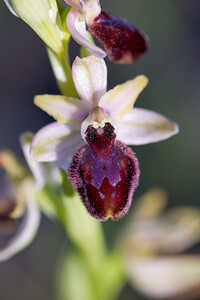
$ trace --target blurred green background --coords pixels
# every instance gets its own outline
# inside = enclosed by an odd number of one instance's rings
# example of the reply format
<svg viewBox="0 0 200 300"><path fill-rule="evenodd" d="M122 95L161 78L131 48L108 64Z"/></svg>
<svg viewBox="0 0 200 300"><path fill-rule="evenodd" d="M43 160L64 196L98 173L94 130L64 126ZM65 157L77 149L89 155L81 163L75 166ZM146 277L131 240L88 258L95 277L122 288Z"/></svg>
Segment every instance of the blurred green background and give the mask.
<svg viewBox="0 0 200 300"><path fill-rule="evenodd" d="M141 172L140 185L135 194L135 199L150 188L154 186L161 186L169 192L170 206L186 204L199 206L200 202L200 140L199 136L200 118L200 0L115 0L101 0L102 6L113 14L122 16L143 30L150 37L150 51L145 58L133 65L127 66L115 65L108 61L108 89L139 74L145 74L151 81L136 103L137 106L154 110L167 116L178 123L180 127L180 135L159 143L134 148L140 163ZM11 15L2 0L0 6L0 148L7 147L15 151L22 157L18 141L19 134L26 130L36 131L52 119L33 105L33 95L38 94L50 93L54 94L59 93L50 67L45 49L41 41L36 35L25 23ZM54 289L54 282L56 262L63 247L67 247L64 233L58 225L44 218L39 233L30 247L10 260L0 265L0 300L18 299L23 300L55 300ZM125 217L122 221L116 222L109 221L103 224L110 247L114 243L121 229L129 218ZM120 299L127 300L131 299L140 300L145 299L127 286L122 293ZM70 46L72 59L78 54L79 49L73 41ZM134 210L134 201L131 209Z"/></svg>

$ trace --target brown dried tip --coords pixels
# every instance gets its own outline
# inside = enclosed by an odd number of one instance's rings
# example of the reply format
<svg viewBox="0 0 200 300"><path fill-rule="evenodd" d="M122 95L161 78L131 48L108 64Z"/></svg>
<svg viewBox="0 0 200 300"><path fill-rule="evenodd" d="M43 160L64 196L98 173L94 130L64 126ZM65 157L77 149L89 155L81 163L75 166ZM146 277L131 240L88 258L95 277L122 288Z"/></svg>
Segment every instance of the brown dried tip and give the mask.
<svg viewBox="0 0 200 300"><path fill-rule="evenodd" d="M102 12L95 18L91 24L88 24L88 28L94 37L95 36L98 41L103 44L106 51L109 59L115 63L124 64L130 64L136 61L145 55L148 50L148 37L134 26L125 20L121 18L116 17L109 14L104 11L100 11Z"/></svg>

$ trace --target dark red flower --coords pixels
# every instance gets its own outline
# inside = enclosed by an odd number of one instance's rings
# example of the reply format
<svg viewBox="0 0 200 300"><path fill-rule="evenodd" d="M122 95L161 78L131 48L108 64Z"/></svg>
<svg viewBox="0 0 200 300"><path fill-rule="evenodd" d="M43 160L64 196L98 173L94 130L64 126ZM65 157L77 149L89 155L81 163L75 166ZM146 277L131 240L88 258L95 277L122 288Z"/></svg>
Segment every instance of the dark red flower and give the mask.
<svg viewBox="0 0 200 300"><path fill-rule="evenodd" d="M105 221L109 218L113 220L117 220L125 215L130 207L133 193L138 184L139 176L139 169L137 159L131 149L121 142L116 140L115 141L116 135L113 127L110 123L106 123L103 128L98 127L97 129L90 125L85 132L86 136L87 145L82 146L73 157L71 165L68 171L69 178L75 188L81 196L83 203L90 214L97 219Z"/></svg>
<svg viewBox="0 0 200 300"><path fill-rule="evenodd" d="M148 47L148 40L147 36L134 26L124 19L114 16L102 10L98 0L88 0L84 1L74 0L65 0L66 3L72 6L72 8L67 16L67 25L69 30L76 41L81 45L87 48L91 54L100 58L104 58L107 54L110 60L116 63L129 64L134 62L146 54ZM89 40L86 30L86 24L88 29L97 40L102 43L106 51L106 53Z"/></svg>
<svg viewBox="0 0 200 300"><path fill-rule="evenodd" d="M102 10L101 12L93 21L88 27L89 31L96 37L98 41L104 45L105 49L110 60L116 63L129 64L134 62L146 54L148 50L148 38L138 29L127 21L123 19L109 14Z"/></svg>

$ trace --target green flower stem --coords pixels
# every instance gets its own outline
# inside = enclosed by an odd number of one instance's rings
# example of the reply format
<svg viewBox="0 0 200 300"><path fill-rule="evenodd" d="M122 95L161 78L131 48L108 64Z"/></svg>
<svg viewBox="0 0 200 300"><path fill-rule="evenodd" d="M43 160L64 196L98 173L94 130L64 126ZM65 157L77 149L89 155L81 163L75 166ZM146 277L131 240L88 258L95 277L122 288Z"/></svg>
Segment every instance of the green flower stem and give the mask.
<svg viewBox="0 0 200 300"><path fill-rule="evenodd" d="M61 282L65 281L62 299L74 300L78 299L87 300L115 300L123 285L125 280L121 258L118 254L109 252L106 246L101 223L90 216L83 205L78 194L73 188L67 178L66 173L60 170L61 175L62 197L65 214L65 218L64 227L68 236L69 236L73 246L73 249L68 254L62 269L62 278ZM79 291L75 291L71 286L78 286Z"/></svg>
<svg viewBox="0 0 200 300"><path fill-rule="evenodd" d="M52 68L59 88L61 93L61 94L72 97L77 97L77 93L73 82L71 69L69 57L69 43L71 36L66 23L66 19L67 15L70 10L69 6L65 8L66 9L61 8L62 4L59 5L60 0L59 2L58 0L58 9L60 14L59 21L60 35L62 38L62 46L60 49L59 53L52 50L51 48L47 47L47 51Z"/></svg>
<svg viewBox="0 0 200 300"><path fill-rule="evenodd" d="M61 300L115 300L124 285L125 279L121 257L117 252L112 252L107 249L102 228L102 223L91 217L87 212L81 201L79 196L70 183L67 178L66 172L60 169L60 174L61 182L56 186L45 186L41 191L37 192L37 198L41 209L47 216L55 219L60 222L71 242L71 247L67 249L67 256L65 252L60 259L58 271L59 277L57 283L59 286L59 295Z"/></svg>
<svg viewBox="0 0 200 300"><path fill-rule="evenodd" d="M58 54L54 52L49 48L47 48L47 51L52 68L57 82L58 86L60 90L61 94L68 96L75 97L77 97L77 93L73 82L71 68L68 60L66 56L67 54L67 50L65 54L63 50L60 54Z"/></svg>
<svg viewBox="0 0 200 300"><path fill-rule="evenodd" d="M90 264L96 266L99 262L105 253L106 249L105 244L101 223L93 218L86 212L78 194L73 188L71 184L68 180L66 174L63 170L60 170L61 178L62 196L62 200L65 213L65 221L64 225L65 229L74 245L76 245L84 254L87 257Z"/></svg>
<svg viewBox="0 0 200 300"><path fill-rule="evenodd" d="M36 198L41 211L48 217L56 220L63 224L64 222L65 214L64 216L63 206L60 200L60 197L56 188L48 185L49 186L46 186L42 189L41 190L36 192Z"/></svg>
<svg viewBox="0 0 200 300"><path fill-rule="evenodd" d="M125 283L125 278L122 274L121 269L121 265L119 264L119 260L117 256L105 256L101 261L101 266L100 266L94 270L90 266L82 253L75 248L68 250L68 251L66 256L62 256L60 260L59 265L57 280L57 284L59 288L58 295L59 295L59 299L64 300L113 300L117 299L118 295Z"/></svg>

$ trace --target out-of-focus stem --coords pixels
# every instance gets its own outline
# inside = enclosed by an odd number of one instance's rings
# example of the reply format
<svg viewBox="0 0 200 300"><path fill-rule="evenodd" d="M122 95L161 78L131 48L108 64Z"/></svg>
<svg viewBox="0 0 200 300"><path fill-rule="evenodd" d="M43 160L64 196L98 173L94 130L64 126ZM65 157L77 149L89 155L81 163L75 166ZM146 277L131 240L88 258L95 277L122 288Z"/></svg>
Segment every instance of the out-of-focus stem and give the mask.
<svg viewBox="0 0 200 300"><path fill-rule="evenodd" d="M64 280L64 290L62 299L77 300L75 299L92 300L113 300L117 298L119 292L124 284L125 280L121 258L116 252L110 252L107 248L102 227L102 223L93 218L87 213L85 208L82 203L78 194L73 188L71 184L68 180L65 171L60 170L62 185L62 198L63 210L65 214L63 225L67 234L72 242L73 250L68 255L62 267L62 280ZM79 286L79 291L75 291L71 286ZM81 285L83 290L81 292Z"/></svg>
<svg viewBox="0 0 200 300"><path fill-rule="evenodd" d="M72 77L71 68L68 60L66 56L65 51L60 52L62 53L57 54L54 52L49 48L47 48L47 51L52 68L57 82L58 86L60 90L61 94L68 96L75 97L77 97L77 94L74 85Z"/></svg>

